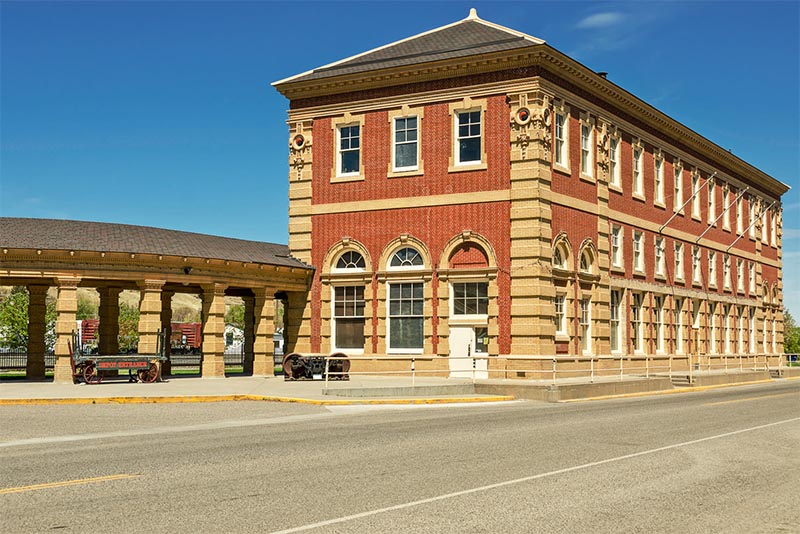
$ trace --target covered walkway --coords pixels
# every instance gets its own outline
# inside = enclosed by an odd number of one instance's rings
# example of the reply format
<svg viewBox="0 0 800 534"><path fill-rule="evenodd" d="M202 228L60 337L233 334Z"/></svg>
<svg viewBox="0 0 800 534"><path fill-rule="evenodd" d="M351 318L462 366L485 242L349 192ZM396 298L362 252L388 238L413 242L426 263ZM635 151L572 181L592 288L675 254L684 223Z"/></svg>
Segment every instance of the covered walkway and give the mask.
<svg viewBox="0 0 800 534"><path fill-rule="evenodd" d="M287 350L293 350L297 341L306 305L306 294L314 269L289 255L288 246L133 225L44 219L0 218L0 286L26 286L29 293L29 317L27 379L45 378L46 293L49 287L57 287L54 382L72 383L69 344L76 323L77 287L95 288L100 296L99 353L116 354L119 350L119 294L127 289L140 291L138 332L140 353L155 353L157 332L170 329L172 296L178 293L198 294L202 301L202 358L201 373L204 378L224 377L225 296L242 297L245 306L244 369L246 374L268 376L273 374L273 336L276 298L284 301L284 321Z"/></svg>

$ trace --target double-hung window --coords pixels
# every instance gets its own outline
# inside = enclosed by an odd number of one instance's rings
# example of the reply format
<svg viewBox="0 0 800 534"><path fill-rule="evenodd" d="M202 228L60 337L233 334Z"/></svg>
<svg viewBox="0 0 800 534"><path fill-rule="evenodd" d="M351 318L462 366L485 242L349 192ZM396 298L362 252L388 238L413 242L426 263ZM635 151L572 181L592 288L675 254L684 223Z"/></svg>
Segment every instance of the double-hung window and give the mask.
<svg viewBox="0 0 800 534"><path fill-rule="evenodd" d="M661 277L665 276L665 243L664 238L658 238L658 236L655 240L655 275Z"/></svg>
<svg viewBox="0 0 800 534"><path fill-rule="evenodd" d="M568 161L568 114L564 111L556 111L554 124L555 132L555 145L554 158L555 164L565 168L569 168Z"/></svg>
<svg viewBox="0 0 800 534"><path fill-rule="evenodd" d="M726 254L723 258L723 288L727 290L731 289L731 269L730 256Z"/></svg>
<svg viewBox="0 0 800 534"><path fill-rule="evenodd" d="M643 352L643 337L642 302L643 299L641 294L636 293L632 295L631 310L632 343L635 352Z"/></svg>
<svg viewBox="0 0 800 534"><path fill-rule="evenodd" d="M456 164L463 165L480 163L482 151L481 117L482 113L479 109L475 111L461 111L456 113L457 129Z"/></svg>
<svg viewBox="0 0 800 534"><path fill-rule="evenodd" d="M351 125L338 127L338 175L342 176L351 175L358 175L360 171L360 125Z"/></svg>
<svg viewBox="0 0 800 534"><path fill-rule="evenodd" d="M679 297L675 297L674 300L674 320L673 320L675 336L675 353L683 353L684 328L682 310L683 306L683 299Z"/></svg>
<svg viewBox="0 0 800 534"><path fill-rule="evenodd" d="M653 311L654 317L655 334L656 340L655 347L656 351L660 353L664 351L664 301L663 297L658 295L653 297L654 303L654 307Z"/></svg>
<svg viewBox="0 0 800 534"><path fill-rule="evenodd" d="M682 208L684 200L683 199L683 172L682 167L676 165L674 169L674 210L678 211Z"/></svg>
<svg viewBox="0 0 800 534"><path fill-rule="evenodd" d="M584 176L590 177L593 176L592 167L593 163L592 152L592 128L591 123L581 123L581 146L580 169L580 173Z"/></svg>
<svg viewBox="0 0 800 534"><path fill-rule="evenodd" d="M730 191L727 185L723 188L723 230L730 230L730 219L729 215L730 207Z"/></svg>
<svg viewBox="0 0 800 534"><path fill-rule="evenodd" d="M633 151L633 194L640 196L644 196L644 185L642 169L642 164L643 152L642 147L634 146Z"/></svg>
<svg viewBox="0 0 800 534"><path fill-rule="evenodd" d="M737 259L737 292L743 293L745 289L744 276L744 261L741 259Z"/></svg>
<svg viewBox="0 0 800 534"><path fill-rule="evenodd" d="M761 217L761 240L763 244L768 244L768 231L767 233L768 227L768 215L767 210L763 210Z"/></svg>
<svg viewBox="0 0 800 534"><path fill-rule="evenodd" d="M622 227L617 225L612 225L611 234L611 263L613 268L623 268L622 248L623 244L623 234Z"/></svg>
<svg viewBox="0 0 800 534"><path fill-rule="evenodd" d="M756 278L755 265L752 261L748 263L748 272L749 282L748 286L751 296L755 295L756 287Z"/></svg>
<svg viewBox="0 0 800 534"><path fill-rule="evenodd" d="M402 349L421 350L423 346L423 329L424 325L423 306L424 302L423 293L423 282L411 282L409 283L390 283L389 288L389 349Z"/></svg>
<svg viewBox="0 0 800 534"><path fill-rule="evenodd" d="M566 326L566 295L561 294L557 294L554 299L554 323L557 336L558 335L567 335Z"/></svg>
<svg viewBox="0 0 800 534"><path fill-rule="evenodd" d="M408 117L399 117L394 119L394 170L399 172L414 170L418 169L418 117L414 116Z"/></svg>
<svg viewBox="0 0 800 534"><path fill-rule="evenodd" d="M664 185L663 159L658 153L655 158L655 203L664 205L664 194L665 190Z"/></svg>
<svg viewBox="0 0 800 534"><path fill-rule="evenodd" d="M708 224L712 224L716 218L716 192L715 183L711 180L708 185L708 207L707 220Z"/></svg>
<svg viewBox="0 0 800 534"><path fill-rule="evenodd" d="M736 230L738 235L742 234L744 229L743 220L743 197L739 196L736 202Z"/></svg>
<svg viewBox="0 0 800 534"><path fill-rule="evenodd" d="M644 235L642 232L634 231L633 240L633 265L635 272L644 273L644 252L643 248L644 244Z"/></svg>
<svg viewBox="0 0 800 534"><path fill-rule="evenodd" d="M622 294L620 290L611 290L610 299L610 336L611 350L617 352L622 351L621 307L621 296Z"/></svg>
<svg viewBox="0 0 800 534"><path fill-rule="evenodd" d="M717 271L716 252L712 251L708 251L708 285L711 287L717 287Z"/></svg>
<svg viewBox="0 0 800 534"><path fill-rule="evenodd" d="M700 177L698 173L692 173L692 217L699 219L701 215L700 202Z"/></svg>
<svg viewBox="0 0 800 534"><path fill-rule="evenodd" d="M609 144L609 163L610 185L618 188L622 187L621 181L620 164L620 141L618 137L611 137Z"/></svg>
<svg viewBox="0 0 800 534"><path fill-rule="evenodd" d="M335 348L340 349L364 349L364 332L365 320L364 315L365 303L363 286L336 286L334 292Z"/></svg>
<svg viewBox="0 0 800 534"><path fill-rule="evenodd" d="M693 284L699 284L702 282L701 263L701 250L699 246L694 246L692 252L692 280Z"/></svg>
<svg viewBox="0 0 800 534"><path fill-rule="evenodd" d="M675 242L674 247L674 255L675 269L674 278L678 280L684 280L684 248L682 243Z"/></svg>
<svg viewBox="0 0 800 534"><path fill-rule="evenodd" d="M756 210L756 201L754 197L750 197L748 202L749 206L749 215L748 220L749 228L748 232L750 238L755 239L755 232Z"/></svg>
<svg viewBox="0 0 800 534"><path fill-rule="evenodd" d="M591 301L589 297L585 297L580 300L580 343L581 349L584 353L591 351Z"/></svg>

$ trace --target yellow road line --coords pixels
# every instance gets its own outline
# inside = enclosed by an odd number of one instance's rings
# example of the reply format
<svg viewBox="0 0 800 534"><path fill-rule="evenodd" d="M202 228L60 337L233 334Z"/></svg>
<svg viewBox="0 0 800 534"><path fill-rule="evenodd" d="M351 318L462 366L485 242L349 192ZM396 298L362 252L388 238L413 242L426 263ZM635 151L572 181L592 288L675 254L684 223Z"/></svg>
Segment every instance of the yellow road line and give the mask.
<svg viewBox="0 0 800 534"><path fill-rule="evenodd" d="M765 395L754 397L750 397L741 399L737 399L725 401L721 401L709 403L705 403L704 406L710 406L723 405L741 402L751 401L769 398L779 397L793 395L797 396L800 400L800 394L797 392L788 392L790 393L773 394L769 395Z"/></svg>
<svg viewBox="0 0 800 534"><path fill-rule="evenodd" d="M103 482L124 479L135 478L142 475L134 474L118 474L99 477L87 478L74 480L55 482L26 486L6 488L0 489L0 495L32 491L76 485Z"/></svg>

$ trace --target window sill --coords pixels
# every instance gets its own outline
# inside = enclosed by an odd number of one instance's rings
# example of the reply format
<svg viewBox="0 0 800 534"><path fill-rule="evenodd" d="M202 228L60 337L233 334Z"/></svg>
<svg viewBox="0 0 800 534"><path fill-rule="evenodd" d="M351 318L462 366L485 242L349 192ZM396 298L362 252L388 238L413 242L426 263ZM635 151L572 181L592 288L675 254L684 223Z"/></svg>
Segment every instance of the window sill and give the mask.
<svg viewBox="0 0 800 534"><path fill-rule="evenodd" d="M684 211L681 209L677 208L673 208L674 213L678 216L684 217Z"/></svg>
<svg viewBox="0 0 800 534"><path fill-rule="evenodd" d="M632 197L633 199L641 202L646 202L646 198L643 194L637 193L633 193Z"/></svg>
<svg viewBox="0 0 800 534"><path fill-rule="evenodd" d="M561 164L553 163L552 169L555 171L571 176L572 172L569 168L562 165Z"/></svg>
<svg viewBox="0 0 800 534"><path fill-rule="evenodd" d="M406 170L392 170L388 171L387 176L388 179L396 178L415 177L424 175L424 171L423 168L419 167L418 168Z"/></svg>
<svg viewBox="0 0 800 534"><path fill-rule="evenodd" d="M593 176L581 173L580 178L581 181L583 181L594 184L597 182Z"/></svg>
<svg viewBox="0 0 800 534"><path fill-rule="evenodd" d="M621 186L616 184L610 183L608 187L610 191L613 191L620 194L623 194L623 190Z"/></svg>
<svg viewBox="0 0 800 534"><path fill-rule="evenodd" d="M567 334L563 333L556 333L555 337L555 341L558 342L571 342L570 338Z"/></svg>
<svg viewBox="0 0 800 534"><path fill-rule="evenodd" d="M619 265L612 265L611 267L611 271L612 273L624 275L625 273L625 269L623 266Z"/></svg>
<svg viewBox="0 0 800 534"><path fill-rule="evenodd" d="M448 167L448 173L452 173L473 171L486 170L488 167L487 163L483 162L479 162L475 163L470 163L458 164L452 165Z"/></svg>
<svg viewBox="0 0 800 534"><path fill-rule="evenodd" d="M666 210L666 206L663 201L654 201L654 207L661 209Z"/></svg>
<svg viewBox="0 0 800 534"><path fill-rule="evenodd" d="M389 348L391 349L387 349L387 354L400 355L407 355L414 356L423 354L423 349L393 349Z"/></svg>
<svg viewBox="0 0 800 534"><path fill-rule="evenodd" d="M364 181L365 179L364 175L358 174L360 175L350 175L336 176L332 177L330 183L343 183L360 181Z"/></svg>
<svg viewBox="0 0 800 534"><path fill-rule="evenodd" d="M666 277L664 274L656 273L654 276L655 279L661 281L666 281Z"/></svg>
<svg viewBox="0 0 800 534"><path fill-rule="evenodd" d="M693 212L691 219L698 222L702 222L701 216L698 214L694 214Z"/></svg>

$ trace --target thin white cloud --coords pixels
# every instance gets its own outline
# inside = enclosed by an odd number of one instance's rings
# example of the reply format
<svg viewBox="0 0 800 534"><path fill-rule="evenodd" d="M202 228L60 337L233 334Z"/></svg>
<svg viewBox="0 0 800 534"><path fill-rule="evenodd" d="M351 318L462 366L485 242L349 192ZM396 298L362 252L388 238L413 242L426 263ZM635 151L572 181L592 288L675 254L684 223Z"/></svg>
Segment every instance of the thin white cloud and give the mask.
<svg viewBox="0 0 800 534"><path fill-rule="evenodd" d="M782 237L784 240L791 239L800 239L800 229L790 228L784 228L783 230Z"/></svg>
<svg viewBox="0 0 800 534"><path fill-rule="evenodd" d="M606 12L604 13L597 13L584 18L576 24L576 28L580 29L584 29L607 28L616 25L622 21L624 17L621 13L615 12Z"/></svg>

